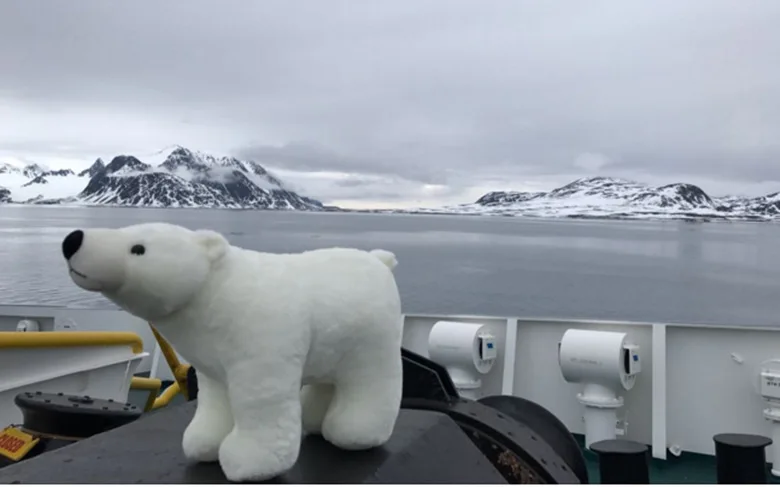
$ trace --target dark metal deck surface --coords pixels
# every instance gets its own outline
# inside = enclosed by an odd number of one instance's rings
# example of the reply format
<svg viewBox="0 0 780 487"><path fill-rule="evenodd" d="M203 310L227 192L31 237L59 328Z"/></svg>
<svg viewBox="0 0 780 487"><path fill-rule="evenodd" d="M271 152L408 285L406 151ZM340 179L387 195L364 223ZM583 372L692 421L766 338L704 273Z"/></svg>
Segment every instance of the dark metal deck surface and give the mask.
<svg viewBox="0 0 780 487"><path fill-rule="evenodd" d="M291 471L267 483L507 483L504 479L448 416L430 411L402 410L394 434L385 446L370 451L354 452L342 451L318 436L304 438L299 459ZM151 413L130 424L0 470L0 483L99 483L103 484L130 483L228 483L217 463L203 464L190 463L183 456L181 445L182 433L194 413L195 401Z"/></svg>

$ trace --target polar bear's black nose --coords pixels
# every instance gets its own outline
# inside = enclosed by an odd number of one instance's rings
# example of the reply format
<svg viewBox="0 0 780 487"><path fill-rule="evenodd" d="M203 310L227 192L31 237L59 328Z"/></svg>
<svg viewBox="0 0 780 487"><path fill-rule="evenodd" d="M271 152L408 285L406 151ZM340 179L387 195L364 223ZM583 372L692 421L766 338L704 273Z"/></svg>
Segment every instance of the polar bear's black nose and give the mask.
<svg viewBox="0 0 780 487"><path fill-rule="evenodd" d="M64 256L67 261L78 251L81 246L83 242L84 236L84 232L80 230L75 230L69 234L65 237L62 243L62 251Z"/></svg>

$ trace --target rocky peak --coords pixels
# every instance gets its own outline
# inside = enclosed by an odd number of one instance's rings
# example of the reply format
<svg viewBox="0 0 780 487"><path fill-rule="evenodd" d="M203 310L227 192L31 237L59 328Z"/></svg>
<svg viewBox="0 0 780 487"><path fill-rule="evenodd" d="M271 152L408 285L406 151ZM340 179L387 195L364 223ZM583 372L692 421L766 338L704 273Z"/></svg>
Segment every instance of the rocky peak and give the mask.
<svg viewBox="0 0 780 487"><path fill-rule="evenodd" d="M43 167L37 164L33 163L25 166L22 170L22 174L26 177L30 178L34 178L42 175L47 171Z"/></svg>
<svg viewBox="0 0 780 487"><path fill-rule="evenodd" d="M149 170L152 167L142 162L134 156L126 155L120 155L113 158L111 162L105 167L104 173L112 175L119 173L120 174L125 174L133 172L144 172Z"/></svg>
<svg viewBox="0 0 780 487"><path fill-rule="evenodd" d="M598 194L608 198L620 198L627 190L629 191L641 186L632 181L617 178L603 177L588 177L586 178L581 178L559 188L552 190L548 195L549 197L558 198L580 195L585 195L590 196Z"/></svg>
<svg viewBox="0 0 780 487"><path fill-rule="evenodd" d="M687 183L674 183L657 188L657 192L670 193L674 196L694 205L701 206L712 206L713 202L710 196L699 187L695 185Z"/></svg>
<svg viewBox="0 0 780 487"><path fill-rule="evenodd" d="M242 177L241 173L260 176L253 181L267 189L284 189L282 181L272 176L264 167L253 161L245 161L232 157L217 157L188 149L181 146L175 146L163 163L158 166L172 173L179 173L183 170L188 172L197 179L202 179L206 177L213 177L231 180Z"/></svg>
<svg viewBox="0 0 780 487"><path fill-rule="evenodd" d="M97 174L105 170L106 166L102 158L98 158L89 168L85 169L78 173L78 176L81 177L87 176L91 178Z"/></svg>
<svg viewBox="0 0 780 487"><path fill-rule="evenodd" d="M21 186L24 187L28 187L37 184L48 184L48 180L47 177L62 177L73 176L74 172L69 169L61 169L57 170L45 171L31 180Z"/></svg>
<svg viewBox="0 0 780 487"><path fill-rule="evenodd" d="M163 163L161 163L159 167L163 168L170 172L174 172L183 169L196 173L204 173L214 164L209 164L190 150L180 146L176 146L174 150L170 153Z"/></svg>
<svg viewBox="0 0 780 487"><path fill-rule="evenodd" d="M0 174L13 174L20 173L20 169L17 167L11 164L5 163L0 163Z"/></svg>
<svg viewBox="0 0 780 487"><path fill-rule="evenodd" d="M540 192L528 192L506 191L494 191L486 194L479 198L475 203L476 204L486 206L493 206L510 205L525 202L544 195L546 193Z"/></svg>

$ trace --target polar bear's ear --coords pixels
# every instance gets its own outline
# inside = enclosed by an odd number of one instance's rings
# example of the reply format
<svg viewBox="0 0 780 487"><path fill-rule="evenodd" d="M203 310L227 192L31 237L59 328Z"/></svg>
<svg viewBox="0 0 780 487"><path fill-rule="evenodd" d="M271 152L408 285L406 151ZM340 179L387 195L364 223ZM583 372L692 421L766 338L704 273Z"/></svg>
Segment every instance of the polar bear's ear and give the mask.
<svg viewBox="0 0 780 487"><path fill-rule="evenodd" d="M215 262L223 257L229 247L229 243L220 233L209 230L195 230L195 236L196 240L206 251L208 257L211 262Z"/></svg>

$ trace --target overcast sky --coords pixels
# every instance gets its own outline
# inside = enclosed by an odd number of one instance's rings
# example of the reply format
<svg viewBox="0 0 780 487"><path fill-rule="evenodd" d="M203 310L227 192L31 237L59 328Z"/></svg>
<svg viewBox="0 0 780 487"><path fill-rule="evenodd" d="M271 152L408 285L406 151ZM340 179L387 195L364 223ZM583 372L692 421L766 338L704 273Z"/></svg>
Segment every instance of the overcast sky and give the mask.
<svg viewBox="0 0 780 487"><path fill-rule="evenodd" d="M0 5L0 156L76 168L121 153L141 153L176 144L213 153L253 158L306 194L331 203L355 206L406 206L468 202L490 189L548 189L586 175L612 175L658 184L683 180L697 184L712 194L780 191L780 0L587 0L349 0L137 0L113 3L103 0L1 0Z"/></svg>

